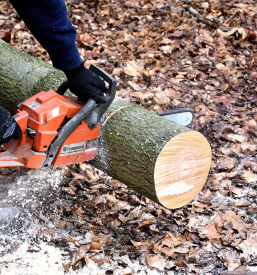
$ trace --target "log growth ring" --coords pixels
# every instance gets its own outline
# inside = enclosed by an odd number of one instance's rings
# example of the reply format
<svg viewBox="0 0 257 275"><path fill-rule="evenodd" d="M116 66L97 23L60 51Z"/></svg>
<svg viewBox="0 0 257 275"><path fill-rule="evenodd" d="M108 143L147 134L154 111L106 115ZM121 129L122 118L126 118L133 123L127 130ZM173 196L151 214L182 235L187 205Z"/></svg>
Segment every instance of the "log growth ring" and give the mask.
<svg viewBox="0 0 257 275"><path fill-rule="evenodd" d="M169 140L161 151L156 161L154 173L155 189L157 198L164 207L171 209L182 207L194 199L201 190L207 179L211 163L211 149L209 143L201 133L194 131L189 131L187 132L181 133Z"/></svg>

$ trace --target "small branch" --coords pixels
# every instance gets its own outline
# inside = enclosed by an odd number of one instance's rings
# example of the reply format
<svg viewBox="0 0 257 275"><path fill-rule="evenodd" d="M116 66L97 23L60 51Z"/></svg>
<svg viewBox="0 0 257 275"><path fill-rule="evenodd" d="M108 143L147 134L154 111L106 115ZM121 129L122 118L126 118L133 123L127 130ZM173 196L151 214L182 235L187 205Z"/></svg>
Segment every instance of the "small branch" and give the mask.
<svg viewBox="0 0 257 275"><path fill-rule="evenodd" d="M170 8L170 5L162 5L149 9L152 11L154 11L160 9Z"/></svg>
<svg viewBox="0 0 257 275"><path fill-rule="evenodd" d="M114 227L108 223L103 220L102 221L103 225L108 228L112 230L115 234L117 238L117 241L119 241L121 237L121 236L118 229ZM99 218L97 214L93 212L89 209L78 199L74 199L77 203L81 205L84 210L89 213L96 218Z"/></svg>
<svg viewBox="0 0 257 275"><path fill-rule="evenodd" d="M23 265L28 267L30 265L22 263L13 261L2 261L4 262L0 262L0 265L4 265L13 264ZM19 258L15 260L19 260L22 258Z"/></svg>
<svg viewBox="0 0 257 275"><path fill-rule="evenodd" d="M77 203L81 205L84 210L96 218L98 218L98 215L97 214L93 212L89 209L78 199L74 199Z"/></svg>
<svg viewBox="0 0 257 275"><path fill-rule="evenodd" d="M159 78L161 78L174 85L186 92L188 93L188 91L179 85L165 78L158 75Z"/></svg>
<svg viewBox="0 0 257 275"><path fill-rule="evenodd" d="M245 102L247 103L245 104L249 104L257 102L257 99L254 100Z"/></svg>
<svg viewBox="0 0 257 275"><path fill-rule="evenodd" d="M205 18L193 8L191 6L187 6L185 7L187 11L188 11L196 17L199 21L204 23L214 28L218 28L218 23L210 20L206 18Z"/></svg>
<svg viewBox="0 0 257 275"><path fill-rule="evenodd" d="M105 226L110 229L115 233L117 239L117 243L121 238L121 234L120 236L119 230L103 220L104 221L102 221Z"/></svg>
<svg viewBox="0 0 257 275"><path fill-rule="evenodd" d="M11 15L6 18L5 19L4 21L0 26L1 27L9 20L14 17L17 16L17 13L15 13Z"/></svg>

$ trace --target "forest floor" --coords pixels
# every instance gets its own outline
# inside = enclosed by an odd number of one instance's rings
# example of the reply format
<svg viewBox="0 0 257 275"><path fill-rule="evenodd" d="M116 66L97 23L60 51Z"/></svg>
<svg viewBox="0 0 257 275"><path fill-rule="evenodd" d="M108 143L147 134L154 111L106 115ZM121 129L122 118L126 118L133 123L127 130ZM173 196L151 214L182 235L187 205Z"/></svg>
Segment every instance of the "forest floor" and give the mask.
<svg viewBox="0 0 257 275"><path fill-rule="evenodd" d="M87 164L79 164L52 170L52 180L59 178L60 173L65 173L65 179L53 187L56 196L41 203L39 216L33 216L34 221L33 234L16 240L1 236L0 242L3 246L0 263L1 274L141 274L220 274L227 271L257 272L257 207L256 203L257 189L257 92L257 0L197 0L193 1L159 0L87 1L67 0L68 16L77 30L77 43L85 65L96 64L118 80L117 96L126 98L154 112L180 108L191 108L195 110L195 118L191 127L204 135L210 143L212 150L212 164L208 179L203 189L193 201L180 209L168 210L150 201L119 182ZM19 16L7 1L0 0L0 37L20 50L51 63L47 53L30 33ZM22 178L27 172L20 169L1 169L1 181L12 174Z"/></svg>

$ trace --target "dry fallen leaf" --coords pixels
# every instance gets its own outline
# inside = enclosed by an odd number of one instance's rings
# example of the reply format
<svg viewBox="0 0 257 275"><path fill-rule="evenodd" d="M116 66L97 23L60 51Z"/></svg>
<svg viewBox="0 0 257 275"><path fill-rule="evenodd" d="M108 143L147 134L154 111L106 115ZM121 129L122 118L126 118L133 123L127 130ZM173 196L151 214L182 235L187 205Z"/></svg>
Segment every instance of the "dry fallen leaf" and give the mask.
<svg viewBox="0 0 257 275"><path fill-rule="evenodd" d="M166 262L162 257L155 255L157 256L148 256L146 257L147 263L150 267L154 267L160 269L158 270L163 270Z"/></svg>
<svg viewBox="0 0 257 275"><path fill-rule="evenodd" d="M242 176L242 180L243 179L247 182L251 183L255 183L257 179L257 175L250 170L246 171Z"/></svg>
<svg viewBox="0 0 257 275"><path fill-rule="evenodd" d="M91 244L91 248L89 249L94 250L101 250L101 245L97 242L92 241Z"/></svg>
<svg viewBox="0 0 257 275"><path fill-rule="evenodd" d="M150 225L156 223L156 221L154 220L150 221L152 220L147 220L149 221L145 221L138 224L138 228L140 228L146 225Z"/></svg>
<svg viewBox="0 0 257 275"><path fill-rule="evenodd" d="M122 68L124 69L124 73L130 76L138 76L142 74L142 72L141 68L137 65L135 61L130 61L132 62L127 63L126 67Z"/></svg>

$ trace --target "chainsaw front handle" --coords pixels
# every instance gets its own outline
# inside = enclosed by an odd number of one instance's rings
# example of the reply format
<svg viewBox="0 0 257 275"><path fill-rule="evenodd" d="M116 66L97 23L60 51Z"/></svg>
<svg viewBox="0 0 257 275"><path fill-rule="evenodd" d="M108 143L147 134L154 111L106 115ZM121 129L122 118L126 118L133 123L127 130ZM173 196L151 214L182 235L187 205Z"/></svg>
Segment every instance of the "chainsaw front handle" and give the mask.
<svg viewBox="0 0 257 275"><path fill-rule="evenodd" d="M106 99L107 99L106 103L99 103L96 108L94 108L92 112L87 116L85 120L87 123L90 129L94 129L114 99L115 98L117 82L115 79L102 70L97 67L93 65L90 65L89 70L90 70L98 75L103 78L103 80L107 82L109 86L107 87L106 88Z"/></svg>
<svg viewBox="0 0 257 275"><path fill-rule="evenodd" d="M90 70L99 76L105 81L108 83L108 87L106 87L106 99L107 99L106 103L99 103L85 119L90 129L94 129L114 99L115 98L117 82L114 78L109 75L104 71L100 69L94 65L90 65L89 70ZM68 80L65 80L59 87L56 92L61 95L65 95L63 94L68 90L69 86L69 84Z"/></svg>
<svg viewBox="0 0 257 275"><path fill-rule="evenodd" d="M65 80L58 88L56 91L56 93L58 93L60 95L64 95L65 93L69 88L69 84L68 80Z"/></svg>

